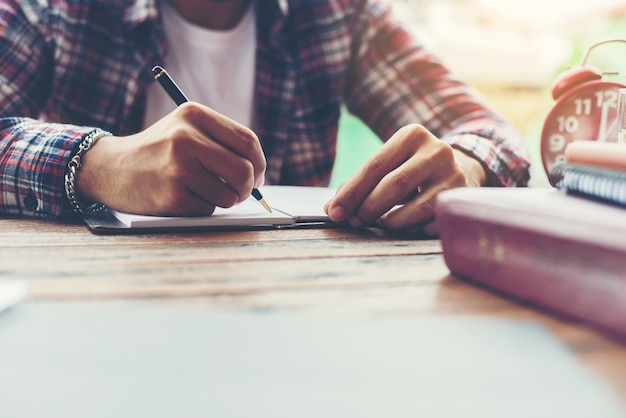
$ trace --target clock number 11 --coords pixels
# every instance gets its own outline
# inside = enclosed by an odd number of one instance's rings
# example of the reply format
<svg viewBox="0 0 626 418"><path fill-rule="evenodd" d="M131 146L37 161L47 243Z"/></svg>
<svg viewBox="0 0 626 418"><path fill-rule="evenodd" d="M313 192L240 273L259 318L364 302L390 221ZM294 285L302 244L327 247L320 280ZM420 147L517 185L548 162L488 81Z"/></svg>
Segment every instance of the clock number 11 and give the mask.
<svg viewBox="0 0 626 418"><path fill-rule="evenodd" d="M606 107L615 108L617 104L617 92L611 90L609 91L600 91L595 93L596 99L596 107L601 108ZM592 99L588 98L582 99L579 98L574 100L575 107L575 111L576 115L590 115L592 108Z"/></svg>
<svg viewBox="0 0 626 418"><path fill-rule="evenodd" d="M590 98L585 98L587 99L575 99L574 101L576 109L576 114L579 115L589 115L591 114L591 110L592 102Z"/></svg>

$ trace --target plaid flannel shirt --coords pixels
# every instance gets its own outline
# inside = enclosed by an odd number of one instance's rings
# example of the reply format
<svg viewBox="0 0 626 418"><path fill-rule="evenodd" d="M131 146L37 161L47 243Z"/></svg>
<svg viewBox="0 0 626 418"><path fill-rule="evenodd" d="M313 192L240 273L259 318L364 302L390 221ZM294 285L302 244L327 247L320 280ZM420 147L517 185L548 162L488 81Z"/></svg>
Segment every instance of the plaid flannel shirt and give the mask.
<svg viewBox="0 0 626 418"><path fill-rule="evenodd" d="M385 0L265 0L255 2L258 29L254 129L261 141L267 160L266 184L326 185L334 163L339 115L343 105L364 121L381 139L388 139L399 127L418 122L446 142L482 160L492 185L525 186L530 175L521 136L505 121L488 109L466 85L456 79L395 20ZM158 0L3 0L0 5L0 213L43 217L58 216L69 206L64 194L63 179L67 163L82 138L97 127L121 136L141 130L147 87L153 81L150 70L168 52L159 15Z"/></svg>

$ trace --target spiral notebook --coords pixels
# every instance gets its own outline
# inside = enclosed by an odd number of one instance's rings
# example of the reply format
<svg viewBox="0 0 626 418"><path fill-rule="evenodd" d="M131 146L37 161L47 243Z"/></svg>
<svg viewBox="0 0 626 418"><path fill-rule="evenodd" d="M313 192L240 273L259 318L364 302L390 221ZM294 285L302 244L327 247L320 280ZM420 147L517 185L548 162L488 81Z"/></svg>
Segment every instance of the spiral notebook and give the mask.
<svg viewBox="0 0 626 418"><path fill-rule="evenodd" d="M336 189L319 187L289 186L264 186L261 191L267 202L272 208L272 212L267 212L265 208L252 197L231 208L217 208L211 216L195 217L146 216L110 210L102 214L86 216L82 218L93 233L131 233L148 232L158 230L175 230L188 229L197 230L216 229L220 230L229 229L248 229L305 226L328 226L339 225L332 222L323 210L323 205L334 196Z"/></svg>
<svg viewBox="0 0 626 418"><path fill-rule="evenodd" d="M596 166L592 165L567 162L555 166L551 172L549 178L551 184L564 192L578 195L626 207L626 170Z"/></svg>

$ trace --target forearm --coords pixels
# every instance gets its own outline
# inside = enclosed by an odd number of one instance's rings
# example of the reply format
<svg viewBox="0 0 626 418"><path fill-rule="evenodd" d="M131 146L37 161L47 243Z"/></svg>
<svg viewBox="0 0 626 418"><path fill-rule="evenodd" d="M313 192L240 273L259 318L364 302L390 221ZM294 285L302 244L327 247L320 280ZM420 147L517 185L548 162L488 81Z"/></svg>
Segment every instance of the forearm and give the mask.
<svg viewBox="0 0 626 418"><path fill-rule="evenodd" d="M384 9L369 8L360 15L359 33L355 36L353 50L359 55L349 70L348 82L344 94L349 110L363 120L382 140L386 140L401 128L414 123L420 124L446 143L479 161L488 174L484 185L497 186L525 186L529 178L529 167L523 138L515 128L490 108L476 91L456 77L434 56L427 51Z"/></svg>
<svg viewBox="0 0 626 418"><path fill-rule="evenodd" d="M68 162L77 145L85 135L93 130L92 128L67 125L49 124L31 119L21 118L0 118L0 153L3 157L0 161L0 214L36 217L59 217L67 208L64 187L64 177Z"/></svg>

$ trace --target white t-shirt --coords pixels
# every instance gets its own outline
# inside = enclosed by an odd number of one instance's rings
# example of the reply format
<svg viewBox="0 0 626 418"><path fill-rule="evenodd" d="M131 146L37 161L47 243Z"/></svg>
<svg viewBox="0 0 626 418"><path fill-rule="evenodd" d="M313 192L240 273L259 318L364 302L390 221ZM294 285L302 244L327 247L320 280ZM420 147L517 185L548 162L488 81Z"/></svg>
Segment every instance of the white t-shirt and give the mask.
<svg viewBox="0 0 626 418"><path fill-rule="evenodd" d="M166 38L169 46L167 55L164 63L154 63L164 67L190 100L206 105L236 121L250 128L253 120L253 108L256 41L256 21L252 4L235 28L224 31L209 30L187 22L167 1L162 1L162 16ZM175 105L156 81L148 89L147 104L144 127L149 126L171 112Z"/></svg>

